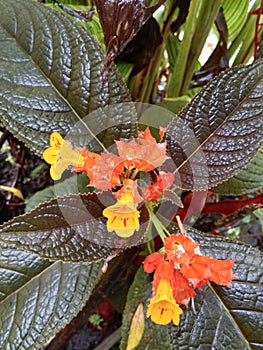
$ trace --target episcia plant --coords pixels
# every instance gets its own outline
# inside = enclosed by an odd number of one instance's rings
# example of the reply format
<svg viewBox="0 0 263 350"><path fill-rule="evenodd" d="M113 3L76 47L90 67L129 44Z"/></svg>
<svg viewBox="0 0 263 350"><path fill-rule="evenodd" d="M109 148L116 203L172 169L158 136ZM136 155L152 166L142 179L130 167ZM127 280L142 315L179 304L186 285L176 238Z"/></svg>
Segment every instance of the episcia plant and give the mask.
<svg viewBox="0 0 263 350"><path fill-rule="evenodd" d="M26 213L0 226L0 259L1 263L0 296L0 349L39 349L72 320L84 306L93 303L101 286L118 282L118 270L122 272L130 266L140 251L145 261L135 274L128 293L120 289L120 298L126 299L123 315L121 349L191 349L204 347L215 349L260 349L263 345L262 331L263 319L262 254L257 250L240 242L205 234L182 223L176 213L181 206L180 191L198 191L210 189L234 176L257 155L263 140L262 88L263 84L263 61L259 59L250 64L229 68L200 90L177 116L162 107L132 102L126 86L112 61L118 53L165 1L158 1L148 7L141 1L123 1L138 19L133 28L126 19L105 35L107 56L96 39L80 24L66 15L46 6L27 0L0 0L0 103L1 122L21 141L50 165L50 176L55 182L53 187L36 193L27 203ZM120 16L120 3L108 0L110 19ZM102 28L107 29L105 9L101 1L96 1ZM184 91L184 84L180 87L173 81L168 81L169 91ZM168 116L169 122L165 126L158 122ZM214 2L219 6L212 10L218 13L220 2ZM198 8L190 9L190 14Z"/></svg>

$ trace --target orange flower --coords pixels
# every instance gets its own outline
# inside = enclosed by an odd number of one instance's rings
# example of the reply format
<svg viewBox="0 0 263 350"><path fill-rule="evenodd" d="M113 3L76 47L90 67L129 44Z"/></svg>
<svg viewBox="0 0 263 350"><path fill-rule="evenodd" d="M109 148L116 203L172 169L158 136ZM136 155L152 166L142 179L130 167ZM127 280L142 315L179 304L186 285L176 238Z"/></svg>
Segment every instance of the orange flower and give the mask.
<svg viewBox="0 0 263 350"><path fill-rule="evenodd" d="M154 272L153 281L153 298L149 306L149 315L155 314L152 318L155 323L165 324L169 323L168 319L171 320L173 303L178 303L187 306L191 298L196 297L195 288L200 288L211 281L221 285L231 287L229 282L236 278L231 270L235 260L221 260L213 259L209 256L205 256L201 255L198 244L193 241L190 237L186 237L182 233L165 238L164 251L161 253L155 252L147 257L144 262L144 271L150 273ZM160 290L164 290L163 284L165 283L166 293L163 292L164 297L161 297ZM165 310L167 317L162 319L160 315L164 313Z"/></svg>
<svg viewBox="0 0 263 350"><path fill-rule="evenodd" d="M129 201L133 200L133 204L134 203L136 207L136 205L143 201L143 199L140 195L138 191L137 181L134 181L130 179L124 179L123 181L123 185L120 190L116 191L118 192L113 192L113 193L116 198L116 199L124 201Z"/></svg>
<svg viewBox="0 0 263 350"><path fill-rule="evenodd" d="M134 140L130 141L131 142L115 141L117 146L118 152L121 158L126 159L125 165L129 170L131 167L135 167L142 171L148 172L162 165L167 158L166 153L166 143L159 144L145 140L142 145L138 143Z"/></svg>
<svg viewBox="0 0 263 350"><path fill-rule="evenodd" d="M133 201L125 201L119 200L113 205L108 207L103 210L103 216L108 217L107 226L107 230L110 232L115 231L118 236L124 238L130 237L134 232L139 230L139 220L140 214L138 210L134 206Z"/></svg>
<svg viewBox="0 0 263 350"><path fill-rule="evenodd" d="M116 168L122 163L122 159L118 156L112 153L103 153L100 158L96 165L94 173L94 177L95 187L100 189L104 191L118 187L122 185L121 180L124 176L122 173L122 169L116 171Z"/></svg>
<svg viewBox="0 0 263 350"><path fill-rule="evenodd" d="M149 186L145 186L143 189L143 197L146 202L157 201L160 197L161 194L164 190L169 188L173 183L174 179L174 174L172 173L163 173L163 172L159 174L158 173L156 182L155 182Z"/></svg>
<svg viewBox="0 0 263 350"><path fill-rule="evenodd" d="M71 145L65 141L59 133L55 132L50 135L50 143L51 147L45 150L43 154L43 157L46 162L51 165L50 174L53 180L58 180L61 178L62 174L70 165L75 167L79 166L83 163L84 159L78 152L74 151Z"/></svg>
<svg viewBox="0 0 263 350"><path fill-rule="evenodd" d="M72 169L76 172L86 172L89 178L90 182L89 181L89 186L94 186L94 174L95 168L97 164L100 159L100 155L96 153L92 152L85 148L84 149L78 148L75 149L80 153L83 158L82 162L77 165Z"/></svg>
<svg viewBox="0 0 263 350"><path fill-rule="evenodd" d="M157 290L155 297L152 298L148 307L147 317L151 317L152 321L157 324L166 325L173 321L174 325L178 325L180 320L180 316L183 312L181 308L178 306L173 297L173 293L172 288L168 280L162 279L159 284Z"/></svg>

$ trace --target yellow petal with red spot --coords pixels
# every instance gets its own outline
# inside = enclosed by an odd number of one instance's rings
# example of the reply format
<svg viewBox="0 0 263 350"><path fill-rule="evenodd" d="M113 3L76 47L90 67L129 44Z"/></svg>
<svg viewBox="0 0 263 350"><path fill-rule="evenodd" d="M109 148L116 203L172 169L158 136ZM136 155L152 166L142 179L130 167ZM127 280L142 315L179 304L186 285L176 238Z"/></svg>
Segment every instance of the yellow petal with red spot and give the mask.
<svg viewBox="0 0 263 350"><path fill-rule="evenodd" d="M59 149L51 148L46 149L43 153L43 157L45 161L49 164L54 164L56 163L59 151Z"/></svg>
<svg viewBox="0 0 263 350"><path fill-rule="evenodd" d="M181 308L177 304L174 299L173 296L172 288L168 280L162 278L157 289L156 295L150 302L148 308L147 317L151 317L152 321L157 324L166 325L173 321L174 325L178 325L180 321L180 316L183 312Z"/></svg>
<svg viewBox="0 0 263 350"><path fill-rule="evenodd" d="M58 133L57 132L53 132L50 136L50 143L51 147L60 148L63 141L63 137Z"/></svg>
<svg viewBox="0 0 263 350"><path fill-rule="evenodd" d="M133 235L135 231L139 229L139 220L140 214L138 210L134 206L133 201L128 202L118 201L113 205L108 207L103 210L103 216L108 217L107 226L107 230L110 232L115 231L117 235L123 238L129 237Z"/></svg>

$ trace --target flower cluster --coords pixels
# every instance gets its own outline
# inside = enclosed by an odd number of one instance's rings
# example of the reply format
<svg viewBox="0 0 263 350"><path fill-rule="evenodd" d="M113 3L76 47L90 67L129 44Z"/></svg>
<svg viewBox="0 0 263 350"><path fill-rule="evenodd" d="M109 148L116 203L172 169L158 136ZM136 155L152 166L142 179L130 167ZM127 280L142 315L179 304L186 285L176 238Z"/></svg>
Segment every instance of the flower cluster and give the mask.
<svg viewBox="0 0 263 350"><path fill-rule="evenodd" d="M116 199L116 203L104 209L103 216L107 218L107 230L110 232L115 231L118 236L123 237L129 237L139 230L139 223L140 213L137 208L140 202L157 202L161 197L163 191L169 188L173 184L174 178L173 173L157 171L168 158L166 155L166 143L157 143L155 138L151 134L148 127L146 130L139 132L137 140L132 140L128 142L120 141L115 141L118 154L105 152L100 155L96 153L90 152L87 148L73 147L57 133L51 133L50 142L51 147L45 150L43 154L45 161L51 165L50 173L52 178L56 180L60 179L63 172L69 167L75 172L86 172L90 180L89 185L94 187L99 190L106 191L111 190ZM146 180L140 181L140 176L147 173ZM164 131L160 130L160 140L165 132Z"/></svg>
<svg viewBox="0 0 263 350"><path fill-rule="evenodd" d="M154 272L152 287L153 291L153 295L148 308L147 317L151 317L152 321L158 324L166 325L172 321L175 325L179 325L179 318L182 313L182 309L177 305L180 304L187 306L191 298L196 297L195 288L200 288L211 281L220 285L231 287L230 281L236 278L231 270L235 260L219 260L206 256L201 255L198 244L188 237L181 233L164 238L164 244L163 253L156 252L148 256L144 262L144 268L145 272L150 273Z"/></svg>

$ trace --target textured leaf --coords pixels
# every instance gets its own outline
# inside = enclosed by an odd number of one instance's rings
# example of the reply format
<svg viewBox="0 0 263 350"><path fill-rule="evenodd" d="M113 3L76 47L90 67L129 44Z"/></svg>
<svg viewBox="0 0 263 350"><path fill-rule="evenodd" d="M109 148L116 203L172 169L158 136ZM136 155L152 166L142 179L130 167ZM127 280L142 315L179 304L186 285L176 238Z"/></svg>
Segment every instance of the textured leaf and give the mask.
<svg viewBox="0 0 263 350"><path fill-rule="evenodd" d="M0 272L0 312L2 316L0 320L0 348L3 350L38 350L77 314L85 304L102 273L101 271L102 263L98 264L74 264L58 262L52 264L45 260L40 259L35 255L19 251L10 246L0 244L0 263L1 267Z"/></svg>
<svg viewBox="0 0 263 350"><path fill-rule="evenodd" d="M221 287L213 284L212 288L208 287L204 288L202 292L198 292L198 298L194 301L195 311L189 305L182 317L178 327L171 326L170 331L172 346L173 349L205 348L237 350L238 349L263 349L263 333L259 330L263 329L263 298L263 287L262 283L263 279L263 256L259 251L244 244L208 235L204 235L197 231L191 228L186 228L187 233L200 244L200 249L202 254L211 256L218 259L235 259L233 270L238 279L232 282L232 288ZM174 226L170 230L175 233L178 232Z"/></svg>
<svg viewBox="0 0 263 350"><path fill-rule="evenodd" d="M259 60L252 65L236 67L226 71L216 78L202 90L168 126L165 138L168 150L177 168L175 172L177 176L176 181L177 186L184 189L197 190L206 189L214 186L232 176L244 167L256 153L263 140L263 99L262 95L263 87L263 61Z"/></svg>
<svg viewBox="0 0 263 350"><path fill-rule="evenodd" d="M32 211L16 218L0 226L0 241L11 244L15 244L18 248L35 253L42 257L52 260L59 260L75 262L86 261L95 261L104 259L113 254L113 248L126 248L138 244L142 239L147 226L148 214L147 210L142 206L140 220L146 224L141 224L140 230L128 239L118 239L115 233L107 231L106 222L106 218L102 214L103 209L107 206L112 204L116 201L110 193L99 194L91 193L89 194L72 195L53 199L50 202L44 203Z"/></svg>
<svg viewBox="0 0 263 350"><path fill-rule="evenodd" d="M82 174L77 174L61 182L56 183L52 186L46 188L35 193L33 196L26 200L26 211L28 212L37 207L41 203L43 203L55 197L81 193L87 193L91 190L87 187L89 180L86 173L80 173Z"/></svg>
<svg viewBox="0 0 263 350"><path fill-rule="evenodd" d="M101 24L104 33L104 37L107 54L105 61L105 67L107 67L132 39L157 8L163 4L165 0L159 0L158 3L153 6L149 7L146 6L144 0L132 0L134 1L126 0L95 0L96 5Z"/></svg>
<svg viewBox="0 0 263 350"><path fill-rule="evenodd" d="M118 103L129 102L128 92L114 66L103 79L100 74L103 64L104 54L97 41L80 25L66 15L43 5L30 1L16 0L2 1L0 3L0 111L1 119L11 132L33 149L40 156L49 143L49 136L52 131L59 131L63 136L71 132L76 123L75 133L85 130L91 139L96 140L95 135L108 146L113 143L113 139L128 138L136 133L135 118L132 108ZM105 112L98 112L95 117L89 113L110 104L117 104L113 114L105 120ZM101 149L101 145L98 141L91 145L94 150Z"/></svg>
<svg viewBox="0 0 263 350"><path fill-rule="evenodd" d="M218 194L238 195L255 191L263 187L263 152L259 151L249 164L236 175L229 179L225 182L213 188L213 192L220 193Z"/></svg>
<svg viewBox="0 0 263 350"><path fill-rule="evenodd" d="M122 338L120 346L120 350L126 350L129 332L133 315L137 308L139 303L142 302L144 307L144 314L146 315L147 300L151 295L151 282L150 275L145 273L142 267L140 267L135 276L134 281L132 285L129 290L127 301L123 315L122 330ZM148 319L145 319L145 330L142 338L140 342L136 348L136 350L143 350L148 349L152 350L169 349L169 343L168 332L167 327L160 326L155 324Z"/></svg>

